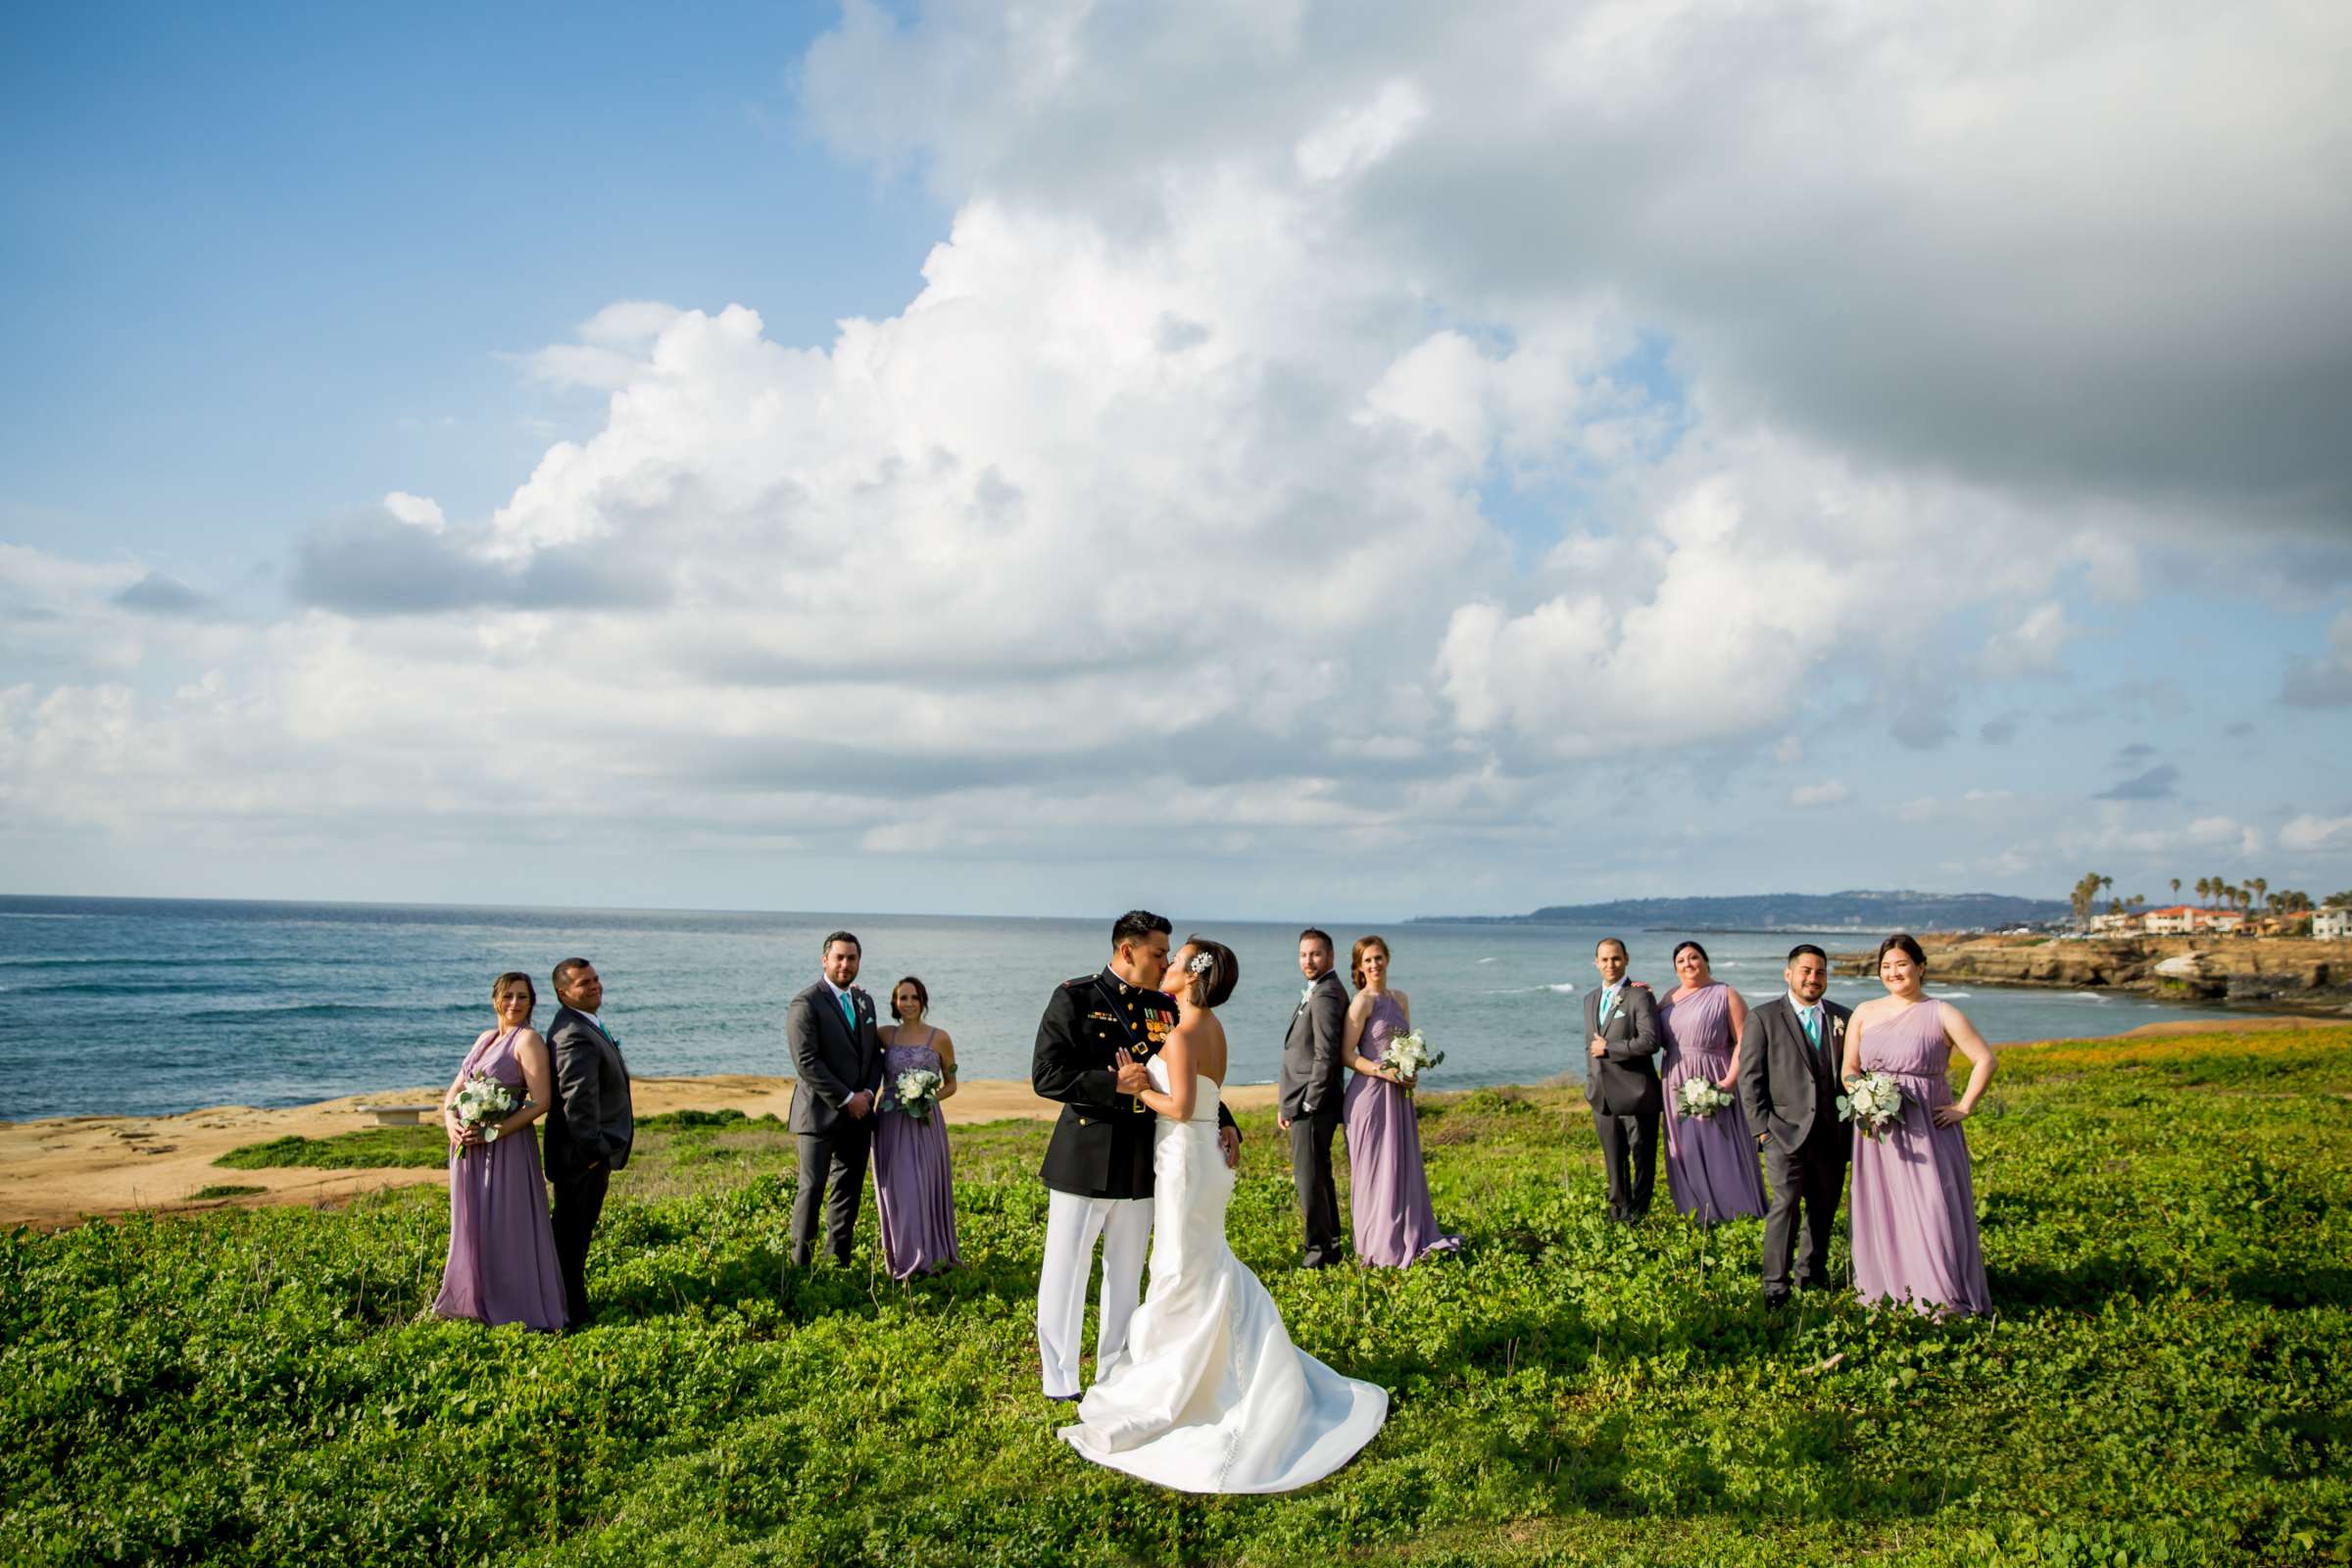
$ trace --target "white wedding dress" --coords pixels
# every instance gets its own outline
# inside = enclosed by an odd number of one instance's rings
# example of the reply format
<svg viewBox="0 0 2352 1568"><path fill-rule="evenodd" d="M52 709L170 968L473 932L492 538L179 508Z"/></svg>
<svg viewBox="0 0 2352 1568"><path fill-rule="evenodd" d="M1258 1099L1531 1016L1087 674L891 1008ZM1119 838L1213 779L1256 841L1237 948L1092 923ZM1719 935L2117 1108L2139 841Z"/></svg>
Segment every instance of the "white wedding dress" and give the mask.
<svg viewBox="0 0 2352 1568"><path fill-rule="evenodd" d="M1126 1358L1088 1391L1077 1408L1081 1420L1059 1434L1087 1458L1170 1489L1196 1493L1272 1493L1301 1488L1338 1470L1375 1436L1385 1421L1389 1395L1380 1387L1344 1377L1293 1345L1271 1296L1228 1247L1224 1222L1235 1180L1218 1143L1219 1085L1202 1076L1192 1120L1157 1119L1154 1129L1154 1208L1148 1294L1129 1324ZM1168 1093L1163 1061L1155 1055L1147 1063L1155 1088Z"/></svg>

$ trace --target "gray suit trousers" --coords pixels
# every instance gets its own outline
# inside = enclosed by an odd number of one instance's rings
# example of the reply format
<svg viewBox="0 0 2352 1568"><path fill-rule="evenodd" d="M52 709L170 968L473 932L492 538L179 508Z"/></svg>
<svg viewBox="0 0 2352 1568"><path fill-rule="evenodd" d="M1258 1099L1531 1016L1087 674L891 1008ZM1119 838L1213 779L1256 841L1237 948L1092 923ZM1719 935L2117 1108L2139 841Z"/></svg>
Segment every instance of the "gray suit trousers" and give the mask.
<svg viewBox="0 0 2352 1568"><path fill-rule="evenodd" d="M810 1262L820 1206L825 1218L825 1246L837 1262L847 1265L871 1149L871 1117L859 1119L843 1115L828 1133L797 1135L801 1171L791 1216L791 1258L797 1266Z"/></svg>
<svg viewBox="0 0 2352 1568"><path fill-rule="evenodd" d="M1311 1268L1339 1262L1343 1256L1340 1216L1332 1159L1333 1139L1341 1124L1341 1097L1334 1095L1313 1114L1293 1120L1289 1134L1296 1188L1302 1217L1304 1240L1302 1263Z"/></svg>
<svg viewBox="0 0 2352 1568"><path fill-rule="evenodd" d="M1762 1164L1770 1190L1761 1263L1762 1288L1769 1298L1784 1295L1792 1289L1829 1289L1829 1253L1836 1216L1844 1187L1852 1134L1845 1123L1817 1115L1809 1136L1793 1154L1776 1139L1765 1140ZM1803 1251L1797 1255L1800 1205L1802 1210Z"/></svg>
<svg viewBox="0 0 2352 1568"><path fill-rule="evenodd" d="M1653 1111L1614 1115L1594 1104L1592 1114L1601 1151L1607 1180L1608 1213L1612 1220L1629 1223L1644 1219L1650 1207L1654 1191L1660 1114Z"/></svg>

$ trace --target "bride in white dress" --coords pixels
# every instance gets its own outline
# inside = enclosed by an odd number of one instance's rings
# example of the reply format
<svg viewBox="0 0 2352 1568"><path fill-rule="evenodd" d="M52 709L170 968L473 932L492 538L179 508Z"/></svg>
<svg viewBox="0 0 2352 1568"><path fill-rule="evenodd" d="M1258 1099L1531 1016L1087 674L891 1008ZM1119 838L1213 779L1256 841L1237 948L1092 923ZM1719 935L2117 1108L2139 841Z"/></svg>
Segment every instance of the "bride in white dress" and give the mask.
<svg viewBox="0 0 2352 1568"><path fill-rule="evenodd" d="M1059 1432L1085 1457L1168 1488L1195 1493L1272 1493L1301 1488L1336 1471L1368 1443L1385 1422L1389 1395L1377 1386L1344 1377L1293 1345L1271 1296L1228 1247L1224 1221L1235 1179L1219 1146L1217 1108L1228 1057L1224 1029L1212 1010L1229 997L1238 978L1238 961L1224 945L1193 936L1170 962L1169 979L1180 1005L1179 1023L1147 1066L1153 1088L1139 1097L1155 1112L1153 1222L1148 1294L1130 1323L1128 1357L1089 1390L1078 1406L1079 1422Z"/></svg>

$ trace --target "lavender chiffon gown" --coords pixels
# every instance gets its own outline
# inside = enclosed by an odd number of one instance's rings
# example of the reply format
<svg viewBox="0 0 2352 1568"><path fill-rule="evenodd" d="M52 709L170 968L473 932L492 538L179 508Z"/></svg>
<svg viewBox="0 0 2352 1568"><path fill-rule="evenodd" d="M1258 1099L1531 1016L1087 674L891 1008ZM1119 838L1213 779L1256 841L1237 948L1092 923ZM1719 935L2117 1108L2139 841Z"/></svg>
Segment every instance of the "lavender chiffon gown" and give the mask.
<svg viewBox="0 0 2352 1568"><path fill-rule="evenodd" d="M1905 1100L1901 1124L1875 1140L1854 1134L1850 1211L1851 1250L1858 1297L1867 1301L1901 1300L1924 1312L1983 1314L1992 1307L1978 1231L1969 1152L1961 1126L1935 1126L1932 1109L1952 1102L1948 1072L1949 1048L1937 1004L1928 1000L1867 1029L1861 1037L1861 1067L1894 1075Z"/></svg>
<svg viewBox="0 0 2352 1568"><path fill-rule="evenodd" d="M919 1119L900 1109L895 1087L900 1073L914 1069L943 1070L941 1057L930 1043L938 1033L932 1029L918 1046L892 1045L885 1048L881 1109L874 1128L873 1175L885 1264L892 1277L901 1281L959 1264L956 1236L950 1151L943 1106L935 1105L927 1119Z"/></svg>
<svg viewBox="0 0 2352 1568"><path fill-rule="evenodd" d="M450 1160L451 1231L444 1279L431 1310L444 1317L476 1319L492 1326L517 1322L535 1331L555 1332L563 1327L566 1310L551 1225L538 1138L527 1130L480 1148L453 1152ZM469 1052L460 1073L466 1078L485 1073L512 1090L518 1104L527 1097L524 1075L512 1048L516 1029L486 1033Z"/></svg>
<svg viewBox="0 0 2352 1568"><path fill-rule="evenodd" d="M1350 1168L1350 1218L1353 1249L1360 1263L1402 1268L1435 1251L1458 1250L1462 1238L1440 1231L1430 1200L1413 1099L1399 1086L1363 1073L1350 1073L1344 1097L1345 1140ZM1385 992L1376 997L1358 1053L1368 1059L1378 1060L1392 1036L1406 1031L1402 1008Z"/></svg>
<svg viewBox="0 0 2352 1568"><path fill-rule="evenodd" d="M1696 1077L1719 1086L1731 1069L1733 1046L1729 987L1717 981L1677 1002L1668 997L1657 1004L1667 1042L1661 1079L1665 1104L1666 1170L1673 1200L1679 1212L1709 1224L1739 1216L1764 1216L1765 1210L1757 1147L1738 1102L1720 1109L1708 1118L1686 1118L1677 1111L1680 1084Z"/></svg>

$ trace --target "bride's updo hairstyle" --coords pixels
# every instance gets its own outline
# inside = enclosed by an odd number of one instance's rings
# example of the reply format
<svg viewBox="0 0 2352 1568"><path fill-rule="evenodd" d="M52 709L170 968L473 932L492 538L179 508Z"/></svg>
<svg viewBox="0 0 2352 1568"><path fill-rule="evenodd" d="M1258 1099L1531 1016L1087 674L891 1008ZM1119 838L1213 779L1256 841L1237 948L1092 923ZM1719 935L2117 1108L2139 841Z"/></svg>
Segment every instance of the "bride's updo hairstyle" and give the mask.
<svg viewBox="0 0 2352 1568"><path fill-rule="evenodd" d="M1188 999L1197 1006L1215 1008L1228 1001L1238 982L1238 958L1228 947L1211 939L1193 934L1187 937L1183 946L1193 949L1193 956L1187 962L1189 971L1184 977ZM1204 965L1200 961L1204 957L1209 961Z"/></svg>
<svg viewBox="0 0 2352 1568"><path fill-rule="evenodd" d="M1368 935L1358 939L1351 947L1350 971L1354 986L1360 992L1366 983L1361 961L1363 956L1368 951L1377 948L1385 959L1391 958L1390 947L1381 936Z"/></svg>

